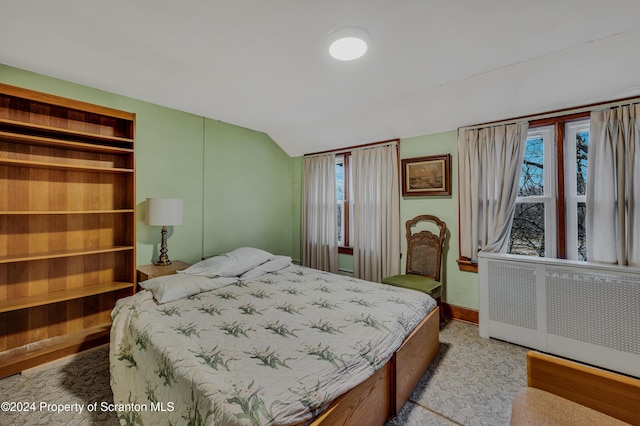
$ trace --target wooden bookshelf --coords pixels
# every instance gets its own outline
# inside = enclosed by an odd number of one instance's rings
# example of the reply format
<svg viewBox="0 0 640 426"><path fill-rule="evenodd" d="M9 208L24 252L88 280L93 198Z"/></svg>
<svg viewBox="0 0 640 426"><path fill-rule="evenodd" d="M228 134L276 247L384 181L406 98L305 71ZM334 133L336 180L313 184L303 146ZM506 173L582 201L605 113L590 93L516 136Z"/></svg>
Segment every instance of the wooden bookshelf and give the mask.
<svg viewBox="0 0 640 426"><path fill-rule="evenodd" d="M27 347L19 347L0 353L0 377L5 377L26 369L92 348L109 342L110 325L108 324L88 328L70 335L60 336L37 342Z"/></svg>
<svg viewBox="0 0 640 426"><path fill-rule="evenodd" d="M77 299L84 298L90 296L97 295L123 289L127 289L131 287L131 283L114 282L99 285L80 287L78 288L46 293L40 295L17 298L0 302L0 313L40 306Z"/></svg>
<svg viewBox="0 0 640 426"><path fill-rule="evenodd" d="M134 293L136 280L135 253L135 114L6 85L0 83L0 377L109 341L110 313L117 299Z"/></svg>
<svg viewBox="0 0 640 426"><path fill-rule="evenodd" d="M79 131L66 128L59 128L31 123L27 123L8 119L0 118L0 126L19 132L24 132L28 135L52 135L56 137L64 137L96 142L102 142L107 144L129 146L133 146L133 139L114 136L106 134L97 134L89 132Z"/></svg>
<svg viewBox="0 0 640 426"><path fill-rule="evenodd" d="M40 168L58 169L82 171L113 173L133 173L134 169L113 168L107 167L85 166L84 165L68 164L53 162L29 161L0 158L0 165L13 166L25 168L27 167Z"/></svg>
<svg viewBox="0 0 640 426"><path fill-rule="evenodd" d="M60 250L30 254L23 254L4 256L0 256L0 264L22 262L47 259L52 259L79 256L84 256L92 254L96 254L120 251L129 250L133 250L134 246L111 246L107 247L99 247L76 250Z"/></svg>

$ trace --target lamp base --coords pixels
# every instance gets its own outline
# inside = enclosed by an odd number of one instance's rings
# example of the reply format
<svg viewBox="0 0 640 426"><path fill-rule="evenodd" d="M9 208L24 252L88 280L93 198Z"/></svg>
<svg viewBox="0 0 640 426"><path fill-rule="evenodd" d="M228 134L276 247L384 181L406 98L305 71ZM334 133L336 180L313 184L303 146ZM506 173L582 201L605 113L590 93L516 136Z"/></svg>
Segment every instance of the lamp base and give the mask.
<svg viewBox="0 0 640 426"><path fill-rule="evenodd" d="M169 259L167 253L167 227L163 225L161 233L162 240L161 243L160 256L157 262L153 264L163 266L169 265L172 263Z"/></svg>

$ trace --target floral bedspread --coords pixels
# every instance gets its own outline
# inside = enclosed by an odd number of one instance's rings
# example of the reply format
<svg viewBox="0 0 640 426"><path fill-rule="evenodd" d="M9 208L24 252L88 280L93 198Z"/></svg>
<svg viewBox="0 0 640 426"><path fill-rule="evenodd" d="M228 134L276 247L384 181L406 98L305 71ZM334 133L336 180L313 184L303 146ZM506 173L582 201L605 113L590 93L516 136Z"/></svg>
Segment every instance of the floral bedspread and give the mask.
<svg viewBox="0 0 640 426"><path fill-rule="evenodd" d="M286 268L250 281L243 281L166 304L157 304L148 290L120 300L113 312L110 353L111 384L121 424L160 424L227 425L294 424L314 418L334 399L365 380L387 361L409 333L437 304L425 294L292 265Z"/></svg>

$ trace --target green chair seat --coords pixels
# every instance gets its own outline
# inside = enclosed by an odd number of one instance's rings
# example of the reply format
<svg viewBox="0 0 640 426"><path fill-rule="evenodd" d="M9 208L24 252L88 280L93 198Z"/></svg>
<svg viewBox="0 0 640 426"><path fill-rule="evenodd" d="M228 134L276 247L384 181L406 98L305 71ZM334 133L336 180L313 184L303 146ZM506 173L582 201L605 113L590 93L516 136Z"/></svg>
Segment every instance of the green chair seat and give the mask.
<svg viewBox="0 0 640 426"><path fill-rule="evenodd" d="M446 224L434 215L419 215L405 223L407 243L406 274L387 277L381 281L385 284L415 290L425 293L435 299L440 309L440 319L444 318L443 308L441 299L443 286L440 273L443 261L442 255L446 234ZM429 229L437 228L437 234L433 234ZM417 228L426 228L421 230Z"/></svg>
<svg viewBox="0 0 640 426"><path fill-rule="evenodd" d="M387 277L382 280L382 283L394 286L416 290L427 294L436 299L440 298L441 292L442 284L432 278L413 274L409 274L405 275L398 275Z"/></svg>

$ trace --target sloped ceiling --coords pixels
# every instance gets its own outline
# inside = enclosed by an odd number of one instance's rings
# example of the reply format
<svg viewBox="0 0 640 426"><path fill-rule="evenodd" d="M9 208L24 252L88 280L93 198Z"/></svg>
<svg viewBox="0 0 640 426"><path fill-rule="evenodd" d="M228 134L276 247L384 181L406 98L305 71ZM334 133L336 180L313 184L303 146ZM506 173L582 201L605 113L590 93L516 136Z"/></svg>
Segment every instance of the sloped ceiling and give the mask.
<svg viewBox="0 0 640 426"><path fill-rule="evenodd" d="M0 62L10 65L268 133L290 156L399 137L409 137L456 129L462 126L637 95L640 91L640 1L636 0L270 0L113 0L100 2L81 0L2 0L0 16ZM372 37L368 54L358 61L336 62L326 54L326 37L332 30L351 25L365 28Z"/></svg>

